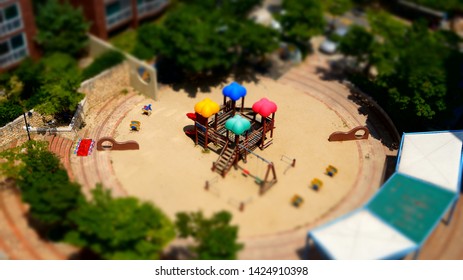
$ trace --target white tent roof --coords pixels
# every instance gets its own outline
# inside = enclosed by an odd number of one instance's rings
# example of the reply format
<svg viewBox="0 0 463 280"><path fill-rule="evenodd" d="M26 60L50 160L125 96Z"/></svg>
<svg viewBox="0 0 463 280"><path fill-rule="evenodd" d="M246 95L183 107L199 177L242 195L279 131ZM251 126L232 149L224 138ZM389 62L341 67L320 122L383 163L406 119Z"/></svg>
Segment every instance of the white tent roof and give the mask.
<svg viewBox="0 0 463 280"><path fill-rule="evenodd" d="M332 259L382 259L390 257L399 252L404 252L404 255L410 251L415 250L418 245L402 234L373 215L367 209L363 209L334 222L313 230L310 234L312 239L322 246L322 248Z"/></svg>
<svg viewBox="0 0 463 280"><path fill-rule="evenodd" d="M437 185L454 192L459 192L459 182L461 159L463 132L419 133L404 134L404 138L402 142L401 152L397 168L397 172L411 176Z"/></svg>

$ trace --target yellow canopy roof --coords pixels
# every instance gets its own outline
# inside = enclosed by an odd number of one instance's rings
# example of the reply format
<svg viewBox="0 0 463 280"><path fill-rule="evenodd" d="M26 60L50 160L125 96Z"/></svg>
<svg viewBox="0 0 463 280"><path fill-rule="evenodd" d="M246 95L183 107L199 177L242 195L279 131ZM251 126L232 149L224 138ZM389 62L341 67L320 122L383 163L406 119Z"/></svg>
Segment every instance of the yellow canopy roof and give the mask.
<svg viewBox="0 0 463 280"><path fill-rule="evenodd" d="M219 112L220 108L219 104L209 99L210 98L205 98L205 99L197 103L194 108L195 112L206 118L208 118L213 115Z"/></svg>

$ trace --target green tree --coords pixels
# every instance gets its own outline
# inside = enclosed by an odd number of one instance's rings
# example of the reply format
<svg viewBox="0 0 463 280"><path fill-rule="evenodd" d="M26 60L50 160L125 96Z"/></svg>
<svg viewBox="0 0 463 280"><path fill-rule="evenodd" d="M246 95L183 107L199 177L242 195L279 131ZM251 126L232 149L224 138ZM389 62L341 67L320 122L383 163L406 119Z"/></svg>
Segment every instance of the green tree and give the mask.
<svg viewBox="0 0 463 280"><path fill-rule="evenodd" d="M445 130L449 127L442 127L451 116L454 109L462 104L461 90L456 84L461 83L461 76L454 75L460 71L455 65L462 65L463 61L461 55L457 55L456 41L439 32L432 32L428 30L425 22L416 22L410 27L400 26L400 33L393 29L394 24L386 21L380 23L378 22L372 25L373 31L379 30L381 42L373 45L369 63L375 64L379 75L371 81L375 86L376 90L370 92L389 114L400 129L409 131L440 127Z"/></svg>
<svg viewBox="0 0 463 280"><path fill-rule="evenodd" d="M463 9L463 2L460 0L411 0L409 1L414 2L420 5L440 10L448 11L461 10Z"/></svg>
<svg viewBox="0 0 463 280"><path fill-rule="evenodd" d="M76 109L79 102L83 99L84 95L82 93L76 92L80 85L80 81L78 77L68 77L67 79L63 79L62 81L54 83L46 84L41 87L39 95L41 100L40 104L35 107L36 111L42 114L56 116L62 114L66 114L71 115Z"/></svg>
<svg viewBox="0 0 463 280"><path fill-rule="evenodd" d="M135 198L126 197L122 198L113 198L108 190L103 189L101 185L98 185L92 192L92 199L90 202L82 203L79 209L71 214L71 219L75 226L66 236L66 240L73 244L87 248L100 256L104 259L110 259L114 260L119 259L159 259L162 250L175 236L175 231L173 225L165 215L158 209L149 203L142 203Z"/></svg>
<svg viewBox="0 0 463 280"><path fill-rule="evenodd" d="M67 54L59 53L54 53L43 58L39 63L38 69L40 69L38 87L34 89L33 96L27 101L27 107L36 109L39 113L56 116L62 114L70 114L77 109L77 104L83 99L83 94L77 92L80 85L80 74L78 69L76 60Z"/></svg>
<svg viewBox="0 0 463 280"><path fill-rule="evenodd" d="M5 160L1 164L0 169L9 177L15 179L21 191L22 199L30 205L30 215L43 225L51 227L60 226L69 226L68 217L69 213L77 208L77 206L83 199L79 185L75 183L70 182L66 171L61 167L59 159L55 155L48 151L48 143L44 142L28 141L21 146L11 151L5 151L0 154Z"/></svg>
<svg viewBox="0 0 463 280"><path fill-rule="evenodd" d="M4 126L5 125L11 121L15 119L23 113L23 109L21 105L18 103L14 101L7 100L3 100L1 101L0 102L0 127Z"/></svg>
<svg viewBox="0 0 463 280"><path fill-rule="evenodd" d="M38 8L38 13L36 17L36 24L39 31L38 32L36 39L46 53L59 52L67 53L74 56L79 54L87 44L87 34L90 25L86 21L81 9L71 6L67 1L49 0L43 5Z"/></svg>
<svg viewBox="0 0 463 280"><path fill-rule="evenodd" d="M191 213L186 213L182 212L177 214L176 224L180 237L184 238L191 237L195 240L197 244L192 249L198 259L203 260L231 260L237 258L237 253L243 248L243 244L237 243L238 233L238 227L230 225L232 217L230 213L225 211L222 211L215 214L209 219L205 218L201 212Z"/></svg>
<svg viewBox="0 0 463 280"><path fill-rule="evenodd" d="M325 25L325 22L323 16L323 10L319 1L313 0L283 0L282 7L285 11L279 18L283 32L283 40L296 44L304 50L308 50L310 38L314 36L322 33Z"/></svg>
<svg viewBox="0 0 463 280"><path fill-rule="evenodd" d="M350 0L326 0L322 2L324 7L327 12L334 16L338 16L342 15L346 12L352 8L352 1Z"/></svg>
<svg viewBox="0 0 463 280"><path fill-rule="evenodd" d="M23 105L22 107L20 96L24 87L24 85L19 79L16 75L2 75L0 78L0 127L15 119L23 113Z"/></svg>
<svg viewBox="0 0 463 280"><path fill-rule="evenodd" d="M219 9L206 10L202 5L180 5L176 10L169 14L161 26L146 25L141 27L138 36L138 40L135 53L146 58L151 54L157 54L162 58L171 61L191 77L197 77L212 72L229 71L238 61L246 61L249 56L260 55L277 48L277 34L271 29L259 26L247 19L237 19Z"/></svg>
<svg viewBox="0 0 463 280"><path fill-rule="evenodd" d="M357 25L353 25L349 30L345 36L341 38L340 44L339 48L340 52L347 56L351 56L355 58L358 63L364 62L369 60L369 56L372 51L374 44L374 39L373 35L369 33L366 29L362 27ZM369 65L367 65L366 70L368 74Z"/></svg>
<svg viewBox="0 0 463 280"><path fill-rule="evenodd" d="M206 10L219 10L223 14L225 14L236 17L245 18L250 12L253 8L262 4L263 0L183 0L182 2L186 3L190 5L195 5L200 7Z"/></svg>
<svg viewBox="0 0 463 280"><path fill-rule="evenodd" d="M82 80L85 80L95 76L107 69L108 69L123 62L125 58L124 54L118 51L112 50L104 53L99 56L87 67L83 70L82 75Z"/></svg>

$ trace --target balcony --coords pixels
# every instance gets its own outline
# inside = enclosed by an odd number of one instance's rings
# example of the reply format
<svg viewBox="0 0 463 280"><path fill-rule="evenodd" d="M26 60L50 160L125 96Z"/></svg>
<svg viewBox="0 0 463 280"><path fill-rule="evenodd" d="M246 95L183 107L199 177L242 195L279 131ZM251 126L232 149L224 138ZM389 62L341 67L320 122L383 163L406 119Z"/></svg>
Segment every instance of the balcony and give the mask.
<svg viewBox="0 0 463 280"><path fill-rule="evenodd" d="M15 17L17 18L10 19L0 23L0 37L6 35L22 28L23 27L22 20L20 17Z"/></svg>
<svg viewBox="0 0 463 280"><path fill-rule="evenodd" d="M136 6L138 6L138 16L141 17L153 13L157 11L169 1L167 0L156 0L148 1L146 0Z"/></svg>
<svg viewBox="0 0 463 280"><path fill-rule="evenodd" d="M107 29L109 29L115 26L132 18L132 9L129 5L128 7L124 8L119 11L106 16L106 23Z"/></svg>
<svg viewBox="0 0 463 280"><path fill-rule="evenodd" d="M4 68L20 61L29 54L26 46L23 46L0 56L0 68Z"/></svg>

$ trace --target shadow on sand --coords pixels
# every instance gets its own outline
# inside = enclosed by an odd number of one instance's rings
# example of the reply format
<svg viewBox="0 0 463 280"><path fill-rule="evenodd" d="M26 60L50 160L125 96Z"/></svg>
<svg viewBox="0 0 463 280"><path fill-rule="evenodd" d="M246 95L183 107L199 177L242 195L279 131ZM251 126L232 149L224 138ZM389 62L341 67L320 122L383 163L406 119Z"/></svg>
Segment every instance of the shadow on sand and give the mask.
<svg viewBox="0 0 463 280"><path fill-rule="evenodd" d="M391 151L393 150L397 150L400 142L401 141L399 132L390 118L387 114L377 103L371 96L363 92L353 84L347 80L346 70L347 64L346 59L342 58L341 59L331 62L329 68L316 67L316 73L323 81L336 81L343 84L348 88L350 93L347 98L352 102L359 106L358 111L359 114L367 117L366 124L372 137L378 140Z"/></svg>

